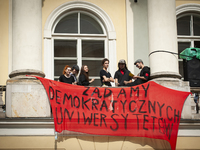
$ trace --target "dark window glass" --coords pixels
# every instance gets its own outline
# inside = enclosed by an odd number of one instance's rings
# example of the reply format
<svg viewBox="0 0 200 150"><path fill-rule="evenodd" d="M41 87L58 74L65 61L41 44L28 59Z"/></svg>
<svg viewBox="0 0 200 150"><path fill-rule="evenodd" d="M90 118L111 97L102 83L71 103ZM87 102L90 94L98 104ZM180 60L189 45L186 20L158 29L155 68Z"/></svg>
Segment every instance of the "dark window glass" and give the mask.
<svg viewBox="0 0 200 150"><path fill-rule="evenodd" d="M74 14L69 15L60 20L59 22L56 26L54 33L78 33L78 13L74 13Z"/></svg>
<svg viewBox="0 0 200 150"><path fill-rule="evenodd" d="M199 48L200 48L200 41L194 41L194 47Z"/></svg>
<svg viewBox="0 0 200 150"><path fill-rule="evenodd" d="M180 18L177 20L177 29L178 35L190 35L190 22L191 18L190 20L191 17L189 16L185 16Z"/></svg>
<svg viewBox="0 0 200 150"><path fill-rule="evenodd" d="M76 44L77 46L77 41L73 41L61 40L54 40L54 57L76 57L77 55Z"/></svg>
<svg viewBox="0 0 200 150"><path fill-rule="evenodd" d="M88 57L103 58L104 56L104 41L99 41L94 40L90 41L82 41L82 57Z"/></svg>
<svg viewBox="0 0 200 150"><path fill-rule="evenodd" d="M200 36L200 17L194 16L193 17L193 23L194 35L196 36Z"/></svg>
<svg viewBox="0 0 200 150"><path fill-rule="evenodd" d="M80 23L80 33L83 34L103 34L103 31L101 27L98 22L91 17L87 15L83 14L81 14Z"/></svg>
<svg viewBox="0 0 200 150"><path fill-rule="evenodd" d="M92 76L98 76L99 78L100 74L100 70L102 69L101 61L99 60L83 60L82 63L82 65L87 65L89 69L89 75Z"/></svg>
<svg viewBox="0 0 200 150"><path fill-rule="evenodd" d="M59 80L59 77L54 77L54 80L57 81Z"/></svg>
<svg viewBox="0 0 200 150"><path fill-rule="evenodd" d="M63 70L66 65L69 65L71 67L75 64L77 64L77 61L75 60L54 60L54 76L58 76L62 75Z"/></svg>

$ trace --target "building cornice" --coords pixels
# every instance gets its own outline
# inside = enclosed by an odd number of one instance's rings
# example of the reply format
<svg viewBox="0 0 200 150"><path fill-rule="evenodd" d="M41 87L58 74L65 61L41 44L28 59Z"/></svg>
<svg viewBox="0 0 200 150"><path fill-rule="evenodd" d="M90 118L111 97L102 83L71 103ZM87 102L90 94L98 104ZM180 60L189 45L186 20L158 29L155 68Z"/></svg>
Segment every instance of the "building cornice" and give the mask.
<svg viewBox="0 0 200 150"><path fill-rule="evenodd" d="M75 132L69 131L64 131L60 133L55 132L53 118L1 118L0 121L0 136L56 136L54 135L63 136L99 136L97 135L92 135ZM200 120L181 119L179 126L178 136L181 137L200 137Z"/></svg>

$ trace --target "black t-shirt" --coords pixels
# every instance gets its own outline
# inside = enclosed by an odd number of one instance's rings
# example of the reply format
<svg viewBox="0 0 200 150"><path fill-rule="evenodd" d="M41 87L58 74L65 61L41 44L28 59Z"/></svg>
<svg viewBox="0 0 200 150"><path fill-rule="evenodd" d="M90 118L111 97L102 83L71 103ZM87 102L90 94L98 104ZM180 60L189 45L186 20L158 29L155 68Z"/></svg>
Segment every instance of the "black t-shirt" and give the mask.
<svg viewBox="0 0 200 150"><path fill-rule="evenodd" d="M75 83L74 77L70 76L68 79L66 76L62 75L59 77L59 81L62 82L72 84L74 81Z"/></svg>
<svg viewBox="0 0 200 150"><path fill-rule="evenodd" d="M77 80L76 75L75 75L71 73L70 75L74 78L75 82L77 82Z"/></svg>
<svg viewBox="0 0 200 150"><path fill-rule="evenodd" d="M103 76L106 76L106 78L110 78L111 76L111 74L110 73L105 71L105 70L102 69L100 72L100 77L102 86L104 84L108 86L111 86L111 83L109 82L103 82L103 78L104 80Z"/></svg>
<svg viewBox="0 0 200 150"><path fill-rule="evenodd" d="M120 86L125 86L124 81L128 81L132 79L129 75L130 71L128 70L124 70L124 75L119 71L121 70L117 70L115 73L114 78L115 80L117 77L119 85Z"/></svg>
<svg viewBox="0 0 200 150"><path fill-rule="evenodd" d="M134 82L130 83L129 83L125 86L133 86L145 83L146 82L150 79L150 68L146 66L140 71L139 76L142 76L148 80L144 80L137 78Z"/></svg>
<svg viewBox="0 0 200 150"><path fill-rule="evenodd" d="M141 71L139 75L140 76L145 76L143 77L147 79L148 80L144 80L143 79L144 83L148 81L150 78L150 68L146 66L144 66L144 67Z"/></svg>
<svg viewBox="0 0 200 150"><path fill-rule="evenodd" d="M79 79L78 85L88 86L90 84L88 80L87 82L85 75L84 74L80 74Z"/></svg>

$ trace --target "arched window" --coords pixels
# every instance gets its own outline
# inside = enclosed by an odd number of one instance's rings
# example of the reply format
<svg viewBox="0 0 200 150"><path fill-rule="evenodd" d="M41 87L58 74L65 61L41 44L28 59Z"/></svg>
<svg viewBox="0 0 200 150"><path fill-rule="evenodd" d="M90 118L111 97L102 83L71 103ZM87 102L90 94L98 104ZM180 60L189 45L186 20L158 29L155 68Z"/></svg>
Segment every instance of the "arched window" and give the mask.
<svg viewBox="0 0 200 150"><path fill-rule="evenodd" d="M116 60L116 34L113 23L107 13L102 9L96 5L88 2L82 1L72 1L63 4L54 9L48 17L44 27L44 71L46 78L51 79L57 80L62 73L62 71L65 65L71 65L77 64L81 68L82 65L88 65L90 72L90 78L96 78L92 85L101 86L100 80L99 73L102 67L101 62L102 58L107 58L110 60L109 71L113 75L117 69Z"/></svg>
<svg viewBox="0 0 200 150"><path fill-rule="evenodd" d="M61 74L63 69L65 65L71 65L77 64L81 68L82 65L88 65L90 73L90 78L95 78L95 82L90 85L100 85L99 71L102 69L101 61L106 55L106 46L107 36L104 28L100 21L94 16L83 11L80 12L71 12L59 18L57 22L54 27L54 32L52 35L54 43L53 42L54 48L54 79L57 80Z"/></svg>
<svg viewBox="0 0 200 150"><path fill-rule="evenodd" d="M188 10L188 11L177 16L177 34L178 42L178 51L179 55L184 49L191 47L196 47L200 48L200 13L196 12L192 12ZM183 68L183 60L179 58L179 70L180 74L184 77Z"/></svg>

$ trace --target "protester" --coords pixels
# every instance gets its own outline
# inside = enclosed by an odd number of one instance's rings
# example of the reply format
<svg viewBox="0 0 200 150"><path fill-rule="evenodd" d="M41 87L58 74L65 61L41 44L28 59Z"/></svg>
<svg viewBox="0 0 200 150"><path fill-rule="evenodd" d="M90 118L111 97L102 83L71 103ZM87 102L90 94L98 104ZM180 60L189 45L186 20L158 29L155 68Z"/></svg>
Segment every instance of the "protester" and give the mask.
<svg viewBox="0 0 200 150"><path fill-rule="evenodd" d="M63 76L62 74L59 78L59 81L62 82L72 84L74 84L75 81L73 77L70 75L71 71L71 67L68 65L66 65L63 70Z"/></svg>
<svg viewBox="0 0 200 150"><path fill-rule="evenodd" d="M89 80L89 70L87 65L83 65L81 68L81 73L80 73L78 85L88 86L91 82L92 83L95 79L93 79Z"/></svg>
<svg viewBox="0 0 200 150"><path fill-rule="evenodd" d="M118 86L125 86L125 85L124 81L128 81L125 83L131 83L132 81L132 79L129 75L130 72L127 68L126 63L124 59L120 59L122 60L119 60L118 65L118 69L115 73L114 77L115 81L115 85Z"/></svg>
<svg viewBox="0 0 200 150"><path fill-rule="evenodd" d="M74 84L77 84L77 76L79 72L79 68L78 65L73 65L72 68L72 72L70 74L73 78L74 76L74 80L75 80Z"/></svg>
<svg viewBox="0 0 200 150"><path fill-rule="evenodd" d="M199 111L199 94L198 93L194 93L194 101L196 104L196 112L198 115Z"/></svg>
<svg viewBox="0 0 200 150"><path fill-rule="evenodd" d="M108 72L107 68L108 70L109 64L109 60L106 58L102 60L102 64L103 68L100 72L100 77L101 83L102 85L100 86L111 86L111 83L109 82L114 82L114 79L110 76L112 75Z"/></svg>
<svg viewBox="0 0 200 150"><path fill-rule="evenodd" d="M146 82L150 79L150 68L146 66L144 66L143 61L140 59L139 59L135 61L134 66L135 64L137 68L141 69L140 73L136 76L137 75L133 76L133 79L135 79L135 81L130 83L125 82L126 85L129 86L133 86L145 83Z"/></svg>

